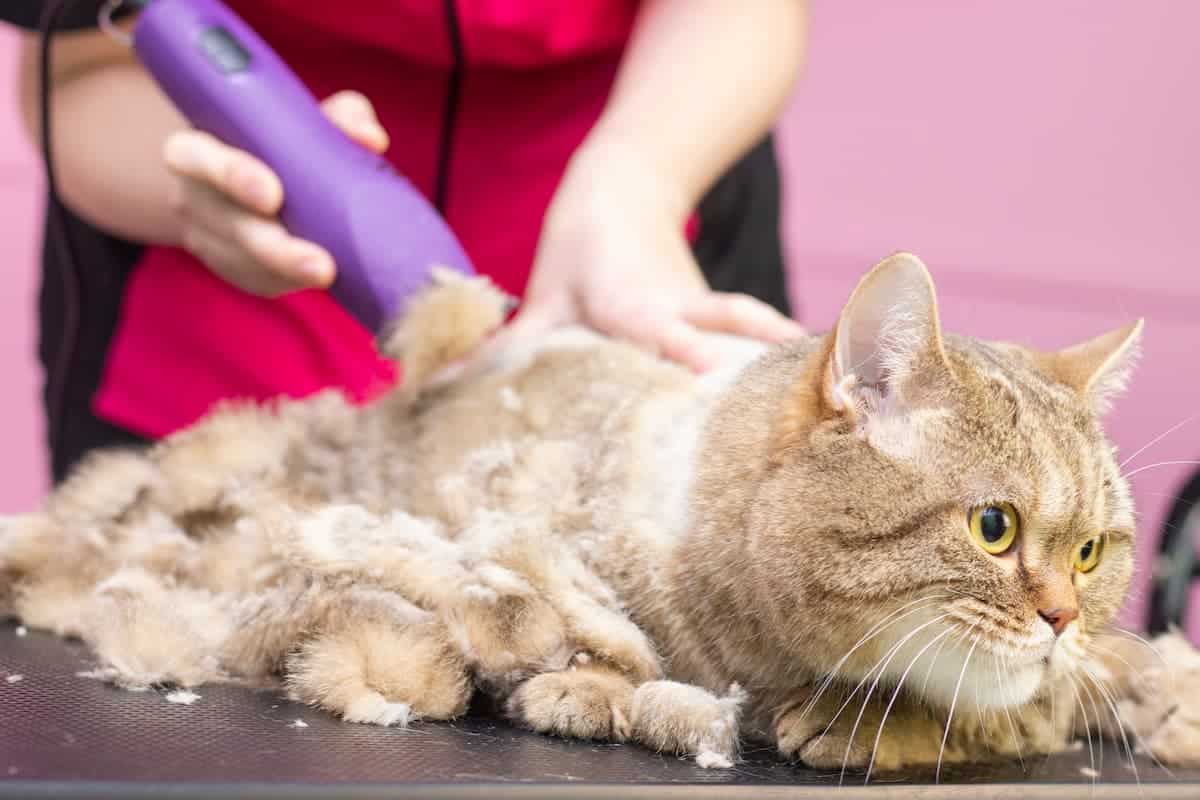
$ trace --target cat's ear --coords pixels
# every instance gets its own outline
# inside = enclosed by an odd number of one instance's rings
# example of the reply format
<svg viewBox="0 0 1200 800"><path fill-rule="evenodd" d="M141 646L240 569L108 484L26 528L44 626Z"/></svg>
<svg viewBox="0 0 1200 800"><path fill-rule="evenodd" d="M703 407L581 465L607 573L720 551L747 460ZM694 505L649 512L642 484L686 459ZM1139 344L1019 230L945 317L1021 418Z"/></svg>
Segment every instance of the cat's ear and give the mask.
<svg viewBox="0 0 1200 800"><path fill-rule="evenodd" d="M916 256L906 253L897 253L882 261L863 277L842 310L835 328L824 388L825 401L836 411L858 418L886 409L899 410L914 400L917 394L944 387L951 374L944 348L933 281L926 267Z"/></svg>
<svg viewBox="0 0 1200 800"><path fill-rule="evenodd" d="M1037 359L1043 370L1057 380L1073 389L1083 396L1097 413L1105 413L1110 407L1111 401L1125 390L1140 356L1144 321L1140 318L1134 322L1073 346L1055 352L1038 354Z"/></svg>

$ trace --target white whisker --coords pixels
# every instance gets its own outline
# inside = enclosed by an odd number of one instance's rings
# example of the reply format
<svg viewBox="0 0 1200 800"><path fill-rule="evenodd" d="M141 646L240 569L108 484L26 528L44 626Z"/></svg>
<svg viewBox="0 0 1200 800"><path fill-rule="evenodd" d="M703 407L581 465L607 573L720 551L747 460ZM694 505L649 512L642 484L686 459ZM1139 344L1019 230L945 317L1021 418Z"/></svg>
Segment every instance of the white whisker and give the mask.
<svg viewBox="0 0 1200 800"><path fill-rule="evenodd" d="M1007 684L1002 684L1000 678L999 671L997 663L997 669L993 671L997 674L997 687L1006 699L1003 708L1008 719L1010 728L1012 732L1014 745L1022 771L1025 773L1026 769L1020 744L1020 740L1015 723L1010 711L1005 690ZM1007 678L1011 671L1006 658L1004 659L1004 666Z"/></svg>
<svg viewBox="0 0 1200 800"><path fill-rule="evenodd" d="M910 640L922 630L945 619L950 614L943 614L920 625L899 640L889 651L879 667L873 682L864 699L859 713L851 730L843 760L842 770L839 785L843 782L849 754L852 748L853 741L867 706L881 678L894 656Z"/></svg>
<svg viewBox="0 0 1200 800"><path fill-rule="evenodd" d="M839 659L829 671L813 696L805 704L800 713L802 720L812 710L828 688L841 668L855 651L883 630L907 616L924 609L919 604L945 599L946 595L940 594L921 598L909 602L890 613L877 623L851 648Z"/></svg>
<svg viewBox="0 0 1200 800"><path fill-rule="evenodd" d="M1120 634L1130 639L1146 648L1159 662L1165 671L1167 667L1165 659L1162 655L1149 641L1135 633L1119 627L1113 627L1109 631ZM1129 662L1117 653L1110 650L1105 651L1114 657L1119 659L1135 673L1138 672Z"/></svg>
<svg viewBox="0 0 1200 800"><path fill-rule="evenodd" d="M913 667L930 647L954 631L954 628L948 628L928 643L916 654L902 674L894 691L885 709L880 723L872 750L872 754L867 769L864 785L868 783L870 778L882 733L887 718L898 696L909 673Z"/></svg>
<svg viewBox="0 0 1200 800"><path fill-rule="evenodd" d="M1143 749L1156 766L1163 770L1169 777L1174 778L1175 776L1173 772L1155 756L1139 733L1131 727L1128 733L1132 733L1136 741ZM1109 651L1108 654L1122 661L1131 671L1135 671L1132 665L1117 653ZM1124 735L1124 728L1122 725L1122 731ZM1094 680L1096 676L1092 676Z"/></svg>
<svg viewBox="0 0 1200 800"><path fill-rule="evenodd" d="M1144 471L1164 466L1179 465L1200 465L1200 461L1194 460L1169 460L1143 466L1133 470L1134 471L1121 475L1125 480L1129 480L1136 475Z"/></svg>
<svg viewBox="0 0 1200 800"><path fill-rule="evenodd" d="M1182 427L1200 417L1200 412L1196 412L1152 439L1132 454L1119 463L1118 469L1122 469L1131 461L1143 452Z"/></svg>
<svg viewBox="0 0 1200 800"><path fill-rule="evenodd" d="M1094 788L1097 776L1095 755L1092 738L1092 727L1080 695L1078 683L1073 675L1068 673L1067 676L1071 682L1076 701L1083 716L1086 735L1089 753L1089 759L1092 775L1091 779Z"/></svg>
<svg viewBox="0 0 1200 800"><path fill-rule="evenodd" d="M970 628L966 628L956 636L943 642L935 652L928 668L920 693L921 698L925 696L929 681L932 674L932 670L937 661L940 656L942 649L948 644L952 642L959 642L967 637L974 628L974 625Z"/></svg>
<svg viewBox="0 0 1200 800"><path fill-rule="evenodd" d="M1112 715L1114 723L1124 744L1136 782L1139 788L1139 794L1144 794L1141 784L1135 757L1117 708L1111 694L1097 677L1085 665L1083 671L1084 676L1091 681L1106 703Z"/></svg>
<svg viewBox="0 0 1200 800"><path fill-rule="evenodd" d="M1086 692L1088 699L1092 706L1096 722L1096 735L1100 745L1098 748L1099 754L1097 770L1102 776L1104 767L1104 737L1102 728L1099 708L1097 706L1095 698L1088 686L1086 681L1081 680L1080 685L1084 692ZM1081 675L1086 678L1086 672L1082 672Z"/></svg>
<svg viewBox="0 0 1200 800"><path fill-rule="evenodd" d="M935 776L935 783L940 783L940 769L942 764L945 748L949 735L959 692L971 657L979 641L982 634L976 634L964 660L956 686L949 711L946 726L939 751Z"/></svg>

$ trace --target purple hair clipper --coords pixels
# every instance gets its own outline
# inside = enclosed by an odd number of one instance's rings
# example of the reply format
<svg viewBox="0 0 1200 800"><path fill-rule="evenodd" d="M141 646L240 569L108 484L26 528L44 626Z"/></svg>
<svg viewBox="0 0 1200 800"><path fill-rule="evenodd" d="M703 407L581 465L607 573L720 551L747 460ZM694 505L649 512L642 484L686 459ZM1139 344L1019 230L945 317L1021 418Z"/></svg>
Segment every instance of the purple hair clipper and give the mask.
<svg viewBox="0 0 1200 800"><path fill-rule="evenodd" d="M228 144L255 155L277 173L285 190L280 220L292 234L325 247L334 258L338 274L330 293L373 334L402 312L405 301L426 284L434 267L443 266L473 276L475 268L441 216L410 182L391 168L386 160L352 141L325 116L314 96L261 37L219 0L154 0L145 4L133 31L133 50L167 95L192 124Z"/></svg>

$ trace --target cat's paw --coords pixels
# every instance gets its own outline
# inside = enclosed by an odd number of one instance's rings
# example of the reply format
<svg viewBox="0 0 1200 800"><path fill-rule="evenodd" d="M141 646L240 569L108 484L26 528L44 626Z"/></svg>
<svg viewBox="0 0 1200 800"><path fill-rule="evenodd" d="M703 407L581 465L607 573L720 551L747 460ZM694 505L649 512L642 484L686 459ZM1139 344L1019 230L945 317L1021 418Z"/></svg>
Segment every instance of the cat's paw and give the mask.
<svg viewBox="0 0 1200 800"><path fill-rule="evenodd" d="M1157 637L1152 644L1161 658L1153 661L1132 680L1128 695L1116 703L1123 725L1136 736L1138 749L1146 751L1165 765L1183 767L1200 766L1200 702L1193 689L1200 684L1200 652L1179 633L1171 633Z"/></svg>
<svg viewBox="0 0 1200 800"><path fill-rule="evenodd" d="M837 712L837 706L819 702L811 706L808 702L800 703L781 714L776 725L776 743L779 753L788 760L797 761L813 769L854 768L866 767L870 758L872 741L866 736L851 735L851 731L857 712L849 713L849 724L843 718L845 711L835 719L832 715Z"/></svg>
<svg viewBox="0 0 1200 800"><path fill-rule="evenodd" d="M934 764L940 754L941 732L927 717L902 702L889 709L874 697L865 703L858 697L848 702L837 692L812 700L807 698L785 709L776 719L776 744L781 755L815 769L870 769L873 773L895 771L907 766ZM947 755L954 755L958 750L947 749Z"/></svg>
<svg viewBox="0 0 1200 800"><path fill-rule="evenodd" d="M379 725L387 727L393 726L406 727L416 718L409 704L401 702L390 702L377 692L367 691L350 702L342 714L342 719L348 722Z"/></svg>
<svg viewBox="0 0 1200 800"><path fill-rule="evenodd" d="M747 694L735 683L722 698L700 687L673 681L660 680L644 683L637 688L633 701L633 732L635 740L658 752L666 752L694 757L698 766L705 768L730 768L737 759L740 711Z"/></svg>
<svg viewBox="0 0 1200 800"><path fill-rule="evenodd" d="M437 623L398 625L386 621L361 619L307 640L289 654L285 664L285 683L297 700L328 710L348 721L382 725L406 725L416 719L448 720L465 713L473 688L461 657L448 642L445 630Z"/></svg>
<svg viewBox="0 0 1200 800"><path fill-rule="evenodd" d="M538 732L572 738L605 740L623 742L630 737L631 706L634 688L628 679L612 670L588 666L538 675L524 682L509 698L506 704L507 714L518 722Z"/></svg>

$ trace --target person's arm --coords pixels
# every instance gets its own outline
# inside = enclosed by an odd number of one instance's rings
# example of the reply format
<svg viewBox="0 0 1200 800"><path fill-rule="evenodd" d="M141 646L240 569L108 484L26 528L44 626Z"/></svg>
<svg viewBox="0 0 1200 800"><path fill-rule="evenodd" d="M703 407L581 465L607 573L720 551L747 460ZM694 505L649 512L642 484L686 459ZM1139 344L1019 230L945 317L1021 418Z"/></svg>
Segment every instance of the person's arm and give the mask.
<svg viewBox="0 0 1200 800"><path fill-rule="evenodd" d="M59 192L68 207L98 228L134 242L184 246L218 275L252 293L273 295L305 287L329 285L336 265L324 248L289 235L275 217L284 196L279 179L261 161L191 128L128 49L96 29L55 35L50 86L54 162ZM388 142L365 97L345 91L331 97L322 105L331 118L358 142L379 152ZM29 32L23 36L19 92L23 117L31 139L40 147L40 37Z"/></svg>
<svg viewBox="0 0 1200 800"><path fill-rule="evenodd" d="M508 335L535 335L551 327L579 321L613 336L631 340L701 371L717 360L703 332L716 331L772 341L798 336L803 329L766 304L744 296L711 292L684 237L684 221L713 183L770 130L791 91L804 57L807 11L803 0L756 0L744 4L722 0L645 0L607 105L596 125L575 153L547 213L524 306Z"/></svg>
<svg viewBox="0 0 1200 800"><path fill-rule="evenodd" d="M727 0L645 0L606 110L575 157L577 161L597 160L600 166L624 158L645 166L679 193L680 218L695 207L712 183L770 130L786 102L802 64L806 40L806 2L802 0L756 0L740 3Z"/></svg>
<svg viewBox="0 0 1200 800"><path fill-rule="evenodd" d="M56 34L52 48L51 101L50 112L54 137L53 150L58 188L65 203L75 212L102 230L133 241L157 244L179 244L182 226L164 201L174 180L162 158L163 143L169 134L188 126L133 57L128 49L97 30ZM24 122L31 140L40 148L40 38L35 32L22 35L19 94Z"/></svg>

